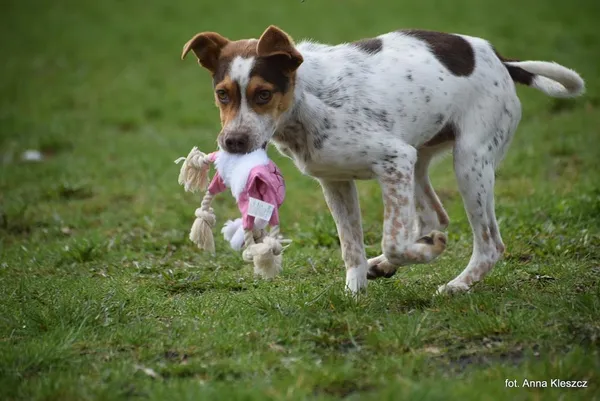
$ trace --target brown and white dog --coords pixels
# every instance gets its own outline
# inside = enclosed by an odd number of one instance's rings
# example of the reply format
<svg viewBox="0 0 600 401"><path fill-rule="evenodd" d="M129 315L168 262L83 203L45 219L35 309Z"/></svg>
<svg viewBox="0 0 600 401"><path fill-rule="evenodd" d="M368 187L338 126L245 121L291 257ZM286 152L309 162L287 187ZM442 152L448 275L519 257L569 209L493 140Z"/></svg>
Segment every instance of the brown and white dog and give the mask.
<svg viewBox="0 0 600 401"><path fill-rule="evenodd" d="M473 233L473 252L467 268L438 291L464 291L487 274L505 251L494 211L494 172L504 155L521 118L521 106L515 90L515 83L526 84L554 97L573 97L584 93L584 82L577 73L555 63L536 61L510 61L501 57L487 40L468 36L417 30L397 31L361 41L331 46L307 41L295 45L290 36L273 25L257 39L232 41L214 32L199 33L185 44L182 58L191 50L212 76L216 103L220 110L222 130L218 137L219 147L233 153L250 152L271 142L303 172L318 179L337 226L346 272L346 288L355 293L367 287L367 278L389 277L402 265L430 262L444 251L447 237L441 232L448 226L449 219L428 179L428 167L433 155L452 147L455 173ZM355 183L356 179L377 179L381 186L384 202L384 227L381 256L366 260L359 203Z"/></svg>

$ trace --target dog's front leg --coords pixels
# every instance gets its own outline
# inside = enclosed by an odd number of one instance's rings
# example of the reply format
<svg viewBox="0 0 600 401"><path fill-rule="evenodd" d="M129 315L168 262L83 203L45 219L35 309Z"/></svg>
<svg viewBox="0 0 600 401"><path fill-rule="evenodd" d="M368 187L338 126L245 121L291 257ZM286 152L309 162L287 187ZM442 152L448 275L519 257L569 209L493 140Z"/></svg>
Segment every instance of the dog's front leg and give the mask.
<svg viewBox="0 0 600 401"><path fill-rule="evenodd" d="M377 175L382 191L384 206L384 228L382 244L383 254L368 261L369 267L368 278L391 277L396 271L398 266L430 262L445 250L446 242L446 236L438 231L432 231L429 235L419 238L415 230L416 214L414 194L415 188L415 167L417 159L416 150L411 146L396 143L395 150L395 157L389 157L374 164L373 169Z"/></svg>
<svg viewBox="0 0 600 401"><path fill-rule="evenodd" d="M367 287L367 261L364 247L360 208L357 190L354 181L334 181L320 180L324 195L329 208L336 223L339 238L341 245L342 257L344 261L346 269L346 288L354 294Z"/></svg>

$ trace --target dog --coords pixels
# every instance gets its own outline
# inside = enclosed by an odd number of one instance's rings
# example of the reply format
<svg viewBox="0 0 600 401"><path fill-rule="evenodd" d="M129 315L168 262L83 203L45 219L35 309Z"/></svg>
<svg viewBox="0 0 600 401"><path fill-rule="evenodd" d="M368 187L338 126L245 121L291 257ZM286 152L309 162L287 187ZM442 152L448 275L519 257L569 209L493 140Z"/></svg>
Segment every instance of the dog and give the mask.
<svg viewBox="0 0 600 401"><path fill-rule="evenodd" d="M276 26L271 26L257 39L232 41L215 32L197 33L183 47L182 60L191 50L200 64L211 73L216 104L219 108L222 129L216 140L220 148L232 153L247 153L271 143L284 155L291 158L300 171L317 179L336 224L346 271L346 289L355 294L367 288L368 279L393 276L399 266L431 262L445 250L447 238L443 232L449 224L449 218L429 180L428 167L433 157L444 150L452 150L454 171L473 234L472 256L466 268L452 280L438 289L439 294L465 291L488 274L505 250L495 215L494 192L495 170L504 157L521 117L521 106L514 84L528 85L554 97L574 97L585 93L584 81L576 72L553 62L512 60L502 57L487 40L470 36L422 30L401 30L350 43L327 45L305 40L296 44L288 34ZM384 206L382 255L366 260L359 202L355 180L377 179L382 191Z"/></svg>

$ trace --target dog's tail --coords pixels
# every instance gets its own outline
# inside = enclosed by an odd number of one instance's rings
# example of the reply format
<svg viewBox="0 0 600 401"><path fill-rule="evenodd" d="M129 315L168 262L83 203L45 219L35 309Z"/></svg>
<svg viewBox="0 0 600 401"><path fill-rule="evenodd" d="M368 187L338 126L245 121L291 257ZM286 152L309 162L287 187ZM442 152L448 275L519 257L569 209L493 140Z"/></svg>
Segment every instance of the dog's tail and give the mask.
<svg viewBox="0 0 600 401"><path fill-rule="evenodd" d="M582 95L585 91L585 85L584 81L579 74L568 68L554 62L538 61L530 61L508 60L496 53L507 69L514 82L526 85L537 89L552 97L567 98L576 97Z"/></svg>

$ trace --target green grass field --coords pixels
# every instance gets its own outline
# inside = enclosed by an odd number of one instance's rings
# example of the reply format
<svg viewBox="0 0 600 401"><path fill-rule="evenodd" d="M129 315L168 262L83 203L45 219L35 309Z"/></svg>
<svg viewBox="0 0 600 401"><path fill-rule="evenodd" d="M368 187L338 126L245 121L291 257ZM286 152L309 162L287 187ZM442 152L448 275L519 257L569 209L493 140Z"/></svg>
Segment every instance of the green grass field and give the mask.
<svg viewBox="0 0 600 401"><path fill-rule="evenodd" d="M426 400L600 400L600 77L600 1L473 0L437 1L340 0L118 1L8 1L0 12L0 158L0 400ZM295 243L286 251L283 274L270 283L254 279L250 267L218 237L216 258L201 254L186 238L200 197L185 193L177 183L178 167L172 161L196 146L210 151L219 130L218 112L213 103L209 75L191 60L179 60L182 44L198 31L214 30L232 38L258 37L269 24L278 24L297 39L310 38L329 43L354 40L401 28L414 27L463 33L487 38L508 58L554 60L577 70L587 80L588 94L574 101L557 101L529 88L519 88L525 115L506 159L498 173L496 205L507 253L489 277L466 295L433 298L435 289L462 271L471 253L471 233L454 180L449 156L432 169L432 180L451 217L448 251L431 265L404 268L392 279L370 283L368 294L355 301L343 293L344 273L334 224L316 182L299 174L290 161L270 152L288 180L288 197L282 209L282 229ZM375 182L359 183L369 257L380 253L382 204ZM506 380L588 380L586 389L506 388ZM215 203L220 222L237 214L232 198L222 195ZM40 149L46 157L42 163L22 163L19 156L27 149Z"/></svg>

